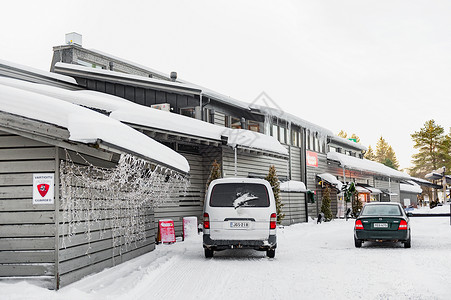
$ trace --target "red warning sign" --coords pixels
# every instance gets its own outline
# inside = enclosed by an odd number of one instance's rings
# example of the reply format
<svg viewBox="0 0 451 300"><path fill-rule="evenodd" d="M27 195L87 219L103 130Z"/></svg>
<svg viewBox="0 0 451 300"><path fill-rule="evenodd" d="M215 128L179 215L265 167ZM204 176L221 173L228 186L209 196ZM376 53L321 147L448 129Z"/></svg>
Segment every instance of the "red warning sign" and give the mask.
<svg viewBox="0 0 451 300"><path fill-rule="evenodd" d="M172 243L176 242L175 233L174 223L173 220L169 219L161 219L163 220L159 220L158 233L158 240L163 243Z"/></svg>

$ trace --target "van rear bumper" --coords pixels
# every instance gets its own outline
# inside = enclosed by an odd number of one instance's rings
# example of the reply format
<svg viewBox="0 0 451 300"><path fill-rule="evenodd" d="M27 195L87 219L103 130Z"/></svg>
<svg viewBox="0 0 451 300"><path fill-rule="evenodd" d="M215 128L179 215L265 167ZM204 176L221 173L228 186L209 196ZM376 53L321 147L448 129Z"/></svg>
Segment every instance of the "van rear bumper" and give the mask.
<svg viewBox="0 0 451 300"><path fill-rule="evenodd" d="M235 248L249 248L259 250L264 250L275 249L277 246L277 242L276 235L269 235L268 240L212 240L209 234L203 234L203 247L208 249L215 250L221 250Z"/></svg>

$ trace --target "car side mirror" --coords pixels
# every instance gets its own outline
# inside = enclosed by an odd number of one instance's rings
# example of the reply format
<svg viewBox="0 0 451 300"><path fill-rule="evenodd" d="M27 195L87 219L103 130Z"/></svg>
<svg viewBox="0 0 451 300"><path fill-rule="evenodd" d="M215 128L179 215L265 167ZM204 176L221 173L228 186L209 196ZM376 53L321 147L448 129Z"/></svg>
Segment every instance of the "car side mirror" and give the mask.
<svg viewBox="0 0 451 300"><path fill-rule="evenodd" d="M411 212L407 212L407 216L410 217L412 217L413 214Z"/></svg>

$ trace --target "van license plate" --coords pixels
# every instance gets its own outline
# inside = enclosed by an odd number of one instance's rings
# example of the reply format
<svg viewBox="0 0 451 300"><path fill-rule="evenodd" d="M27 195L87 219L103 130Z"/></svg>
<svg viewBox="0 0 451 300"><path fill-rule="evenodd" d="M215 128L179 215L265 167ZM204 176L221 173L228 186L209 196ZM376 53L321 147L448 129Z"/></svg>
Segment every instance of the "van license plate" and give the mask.
<svg viewBox="0 0 451 300"><path fill-rule="evenodd" d="M249 222L230 222L230 228L238 228L236 229L243 228L249 228Z"/></svg>
<svg viewBox="0 0 451 300"><path fill-rule="evenodd" d="M388 223L374 223L374 227L377 228L388 228Z"/></svg>

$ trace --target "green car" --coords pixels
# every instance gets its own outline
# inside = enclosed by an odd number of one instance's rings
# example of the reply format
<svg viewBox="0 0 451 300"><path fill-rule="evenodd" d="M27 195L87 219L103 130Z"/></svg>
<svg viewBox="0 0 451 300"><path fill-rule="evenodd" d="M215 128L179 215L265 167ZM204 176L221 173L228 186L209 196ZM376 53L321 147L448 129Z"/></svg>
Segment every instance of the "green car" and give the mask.
<svg viewBox="0 0 451 300"><path fill-rule="evenodd" d="M402 242L405 248L411 248L411 233L409 221L409 214L406 214L403 208L399 203L383 202L374 202L365 204L355 223L354 232L354 237L355 247L361 247L363 242L367 241L386 242Z"/></svg>

